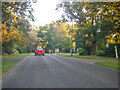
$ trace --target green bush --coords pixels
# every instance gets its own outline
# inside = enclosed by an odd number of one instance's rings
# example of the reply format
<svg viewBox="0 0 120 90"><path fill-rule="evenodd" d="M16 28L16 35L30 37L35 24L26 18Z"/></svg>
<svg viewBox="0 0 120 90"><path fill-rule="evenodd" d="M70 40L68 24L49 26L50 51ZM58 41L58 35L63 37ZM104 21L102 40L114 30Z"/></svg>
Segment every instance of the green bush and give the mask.
<svg viewBox="0 0 120 90"><path fill-rule="evenodd" d="M15 55L19 54L19 51L14 48L12 51L12 54L16 54Z"/></svg>
<svg viewBox="0 0 120 90"><path fill-rule="evenodd" d="M109 44L109 46L105 48L105 49L100 51L100 52L97 53L97 56L101 56L112 57L116 57L115 53L115 44ZM117 47L118 56L120 57L120 47L119 49L120 45L120 44L118 44L116 45Z"/></svg>
<svg viewBox="0 0 120 90"><path fill-rule="evenodd" d="M79 55L86 55L87 51L85 49L81 48L79 48Z"/></svg>

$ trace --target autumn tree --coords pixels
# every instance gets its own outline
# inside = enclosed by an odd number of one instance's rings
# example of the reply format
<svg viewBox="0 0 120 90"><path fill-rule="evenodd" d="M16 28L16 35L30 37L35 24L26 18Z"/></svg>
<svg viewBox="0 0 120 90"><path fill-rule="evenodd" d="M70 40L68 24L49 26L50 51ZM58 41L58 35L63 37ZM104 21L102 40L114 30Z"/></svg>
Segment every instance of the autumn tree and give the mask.
<svg viewBox="0 0 120 90"><path fill-rule="evenodd" d="M104 44L107 44L106 40L106 36L109 36L111 34L116 34L114 33L119 32L119 16L120 10L119 6L120 2L63 2L59 4L57 8L63 8L63 9L65 13L62 17L63 17L63 21L71 21L72 19L77 23L77 27L80 28L75 32L77 32L75 38L77 39L75 39L77 43L76 42L77 47L81 47L87 49L91 49L90 53L94 55L96 54L103 49L104 49L106 45Z"/></svg>
<svg viewBox="0 0 120 90"><path fill-rule="evenodd" d="M33 10L33 8L31 6L31 2L18 2L12 1L14 2L2 2L2 44L3 52L10 54L13 53L17 52L19 53L26 52L30 51L28 50L30 47L30 40L28 36L28 33L27 32L31 30L31 26L29 22L29 20L35 21L34 20L34 18L32 14ZM29 19L24 19L27 18Z"/></svg>

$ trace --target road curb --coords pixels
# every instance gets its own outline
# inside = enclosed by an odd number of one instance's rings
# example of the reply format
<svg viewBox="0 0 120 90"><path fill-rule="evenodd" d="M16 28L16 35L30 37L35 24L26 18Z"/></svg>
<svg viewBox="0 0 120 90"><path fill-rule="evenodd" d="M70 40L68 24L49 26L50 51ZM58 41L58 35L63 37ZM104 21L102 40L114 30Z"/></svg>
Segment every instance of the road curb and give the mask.
<svg viewBox="0 0 120 90"><path fill-rule="evenodd" d="M0 79L2 79L12 71L19 65L32 55L32 54L28 56L18 63L14 66L7 72L0 77Z"/></svg>

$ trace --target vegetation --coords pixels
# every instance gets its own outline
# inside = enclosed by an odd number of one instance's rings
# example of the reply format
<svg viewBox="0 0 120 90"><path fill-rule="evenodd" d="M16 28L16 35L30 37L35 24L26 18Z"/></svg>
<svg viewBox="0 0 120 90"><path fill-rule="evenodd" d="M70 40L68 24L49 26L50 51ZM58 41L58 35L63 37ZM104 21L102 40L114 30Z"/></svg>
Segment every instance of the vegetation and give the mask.
<svg viewBox="0 0 120 90"><path fill-rule="evenodd" d="M37 36L39 37L39 44L38 46L45 48L46 52L50 51L49 50L53 53L54 53L56 48L58 48L60 53L61 52L66 53L70 52L70 49L74 49L73 53L74 52L77 52L77 49L79 49L79 55L94 55L108 57L114 58L115 57L120 56L120 33L119 29L120 25L119 22L120 22L119 18L120 8L119 9L120 2L88 2L60 2L62 3L58 4L56 9L58 10L58 9L62 8L65 13L66 14L62 15L62 20L59 20L55 22L53 22L44 26L40 26L39 29ZM71 22L73 22L73 24L68 24Z"/></svg>
<svg viewBox="0 0 120 90"><path fill-rule="evenodd" d="M120 2L62 2L58 4L56 10L63 9L64 13L61 20L55 21L45 25L46 26L40 26L38 27L30 25L29 21L31 20L34 21L34 17L32 13L33 12L33 8L31 6L31 2L2 2L2 31L0 31L1 34L2 32L2 52L4 55L13 54L26 53L33 52L35 48L39 47L43 47L45 50L45 52L50 52L54 53L55 49L59 49L59 52L68 53L70 53L70 49L74 49L73 52L77 52L78 49L79 51L79 55L95 55L107 57L112 57L112 58L120 56L120 29L119 31L120 25L120 18L119 20L120 14ZM71 22L72 24L69 23Z"/></svg>
<svg viewBox="0 0 120 90"><path fill-rule="evenodd" d="M31 2L18 2L12 1L14 2L2 2L2 31L0 31L1 34L2 32L2 51L3 55L13 54L26 53L33 51L33 48L29 48L35 46L36 38L31 39L30 37L36 36L34 34L30 34L30 33L32 29L32 27L29 22L30 20L34 21L34 16L32 15L33 9L31 6ZM29 19L26 19L27 18Z"/></svg>
<svg viewBox="0 0 120 90"><path fill-rule="evenodd" d="M16 65L19 61L15 61L5 60L6 61L2 61L2 75L9 71L12 67Z"/></svg>
<svg viewBox="0 0 120 90"><path fill-rule="evenodd" d="M118 66L119 61L102 61L104 62L99 62L95 64L103 66L110 68L118 70L120 70L119 64Z"/></svg>
<svg viewBox="0 0 120 90"><path fill-rule="evenodd" d="M120 13L120 6L119 8L120 2L83 2L63 2L59 4L58 5L57 9L62 8L64 8L63 9L65 13L62 17L63 17L63 22L67 22L70 21L75 23L73 26L72 31L74 31L75 33L73 36L76 43L76 47L77 49L80 48L80 56L81 54L86 55L95 55L104 56L115 57L120 56L120 29L119 31L120 25L119 15ZM114 47L117 46L117 48ZM70 32L72 33L74 32Z"/></svg>
<svg viewBox="0 0 120 90"><path fill-rule="evenodd" d="M70 55L72 54L68 53L62 53L60 54L59 52L58 56L59 55L65 56L72 57L85 58L89 58L100 59L114 59L116 58L105 57L101 56L89 55L83 55L73 54L73 56Z"/></svg>
<svg viewBox="0 0 120 90"><path fill-rule="evenodd" d="M1 66L0 64L1 67L2 65L2 75L6 73L8 71L18 63L21 62L17 60L17 59L15 60L2 60L2 62L0 61ZM16 55L12 55L2 56L2 58L25 58L33 53L24 53L22 54ZM0 75L1 77L1 73L0 71Z"/></svg>
<svg viewBox="0 0 120 90"><path fill-rule="evenodd" d="M6 55L0 57L4 58L24 58L32 54L33 53L24 53L15 55L14 54L12 55Z"/></svg>

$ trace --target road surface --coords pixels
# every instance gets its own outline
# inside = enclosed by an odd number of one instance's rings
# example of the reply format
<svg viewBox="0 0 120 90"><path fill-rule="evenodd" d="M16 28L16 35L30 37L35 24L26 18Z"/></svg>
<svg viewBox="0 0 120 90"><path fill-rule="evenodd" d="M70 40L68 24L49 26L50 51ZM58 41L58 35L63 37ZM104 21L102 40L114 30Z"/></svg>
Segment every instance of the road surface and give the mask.
<svg viewBox="0 0 120 90"><path fill-rule="evenodd" d="M32 55L23 62L20 64L6 76L3 79L3 80L2 84L3 88L118 88L118 72L105 68L91 64L83 62L74 58L70 57L59 56L59 55L46 54L45 56L36 56Z"/></svg>

